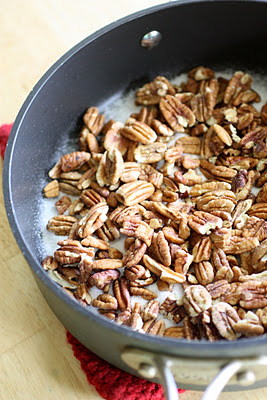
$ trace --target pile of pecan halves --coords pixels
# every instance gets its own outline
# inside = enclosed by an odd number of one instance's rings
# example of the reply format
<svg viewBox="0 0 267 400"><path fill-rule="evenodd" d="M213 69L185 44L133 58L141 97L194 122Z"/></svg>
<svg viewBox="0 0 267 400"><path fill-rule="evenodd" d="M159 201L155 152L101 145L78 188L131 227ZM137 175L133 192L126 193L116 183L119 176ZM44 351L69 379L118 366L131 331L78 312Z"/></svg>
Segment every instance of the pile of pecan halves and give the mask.
<svg viewBox="0 0 267 400"><path fill-rule="evenodd" d="M238 70L229 80L220 77L216 78L213 70L199 66L189 72L187 81L178 86L171 84L164 76L159 76L136 91L136 103L141 105L139 113L132 114L124 124L113 120L106 122L96 107L90 107L83 116L84 125L79 136L80 150L62 156L48 174L52 180L44 189L45 197L57 197L61 191L65 194L55 202L59 214L49 220L47 230L67 238L58 242L59 247L52 256L45 257L42 264L49 276L58 283L74 298L84 305L96 307L99 313L120 324L126 325L137 331L164 336L194 340L205 338L212 341L222 339L230 340L264 334L267 326L267 102L259 112L252 104L261 100L259 95L251 89L252 77ZM155 283L159 291L169 291L168 295L162 304L157 300L158 296L150 287ZM121 236L124 240L125 255L111 244ZM175 285L182 284L184 292L182 299L175 296ZM145 306L133 301L132 296L140 296L147 301ZM173 326L166 329L164 318L173 320ZM99 288L100 294L95 298L91 295L93 287ZM74 202L68 195L75 196Z"/></svg>

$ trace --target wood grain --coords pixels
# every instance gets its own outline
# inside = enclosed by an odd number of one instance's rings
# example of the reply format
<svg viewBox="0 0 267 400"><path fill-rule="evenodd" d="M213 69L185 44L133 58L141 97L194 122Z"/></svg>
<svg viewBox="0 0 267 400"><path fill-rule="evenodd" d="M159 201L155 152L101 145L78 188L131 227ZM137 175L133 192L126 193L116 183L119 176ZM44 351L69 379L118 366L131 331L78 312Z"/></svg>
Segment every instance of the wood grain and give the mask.
<svg viewBox="0 0 267 400"><path fill-rule="evenodd" d="M74 400L95 400L100 399L94 388L88 384L85 376L66 341L65 329L47 306L36 285L29 268L13 238L5 213L2 192L0 192L0 239L1 269L0 290L1 296L0 307L1 311L0 338L0 398L7 400L32 400L55 399ZM79 41L102 26L134 11L161 3L156 0L114 1L102 0L97 2L90 0L43 0L39 1L29 0L1 0L0 5L0 90L1 96L0 123L12 122L25 98L37 80L57 58ZM263 400L267 398L267 389L232 394L224 393L219 399L226 400ZM190 391L181 396L182 400L199 400L202 394ZM2 164L0 160L0 187L2 187Z"/></svg>

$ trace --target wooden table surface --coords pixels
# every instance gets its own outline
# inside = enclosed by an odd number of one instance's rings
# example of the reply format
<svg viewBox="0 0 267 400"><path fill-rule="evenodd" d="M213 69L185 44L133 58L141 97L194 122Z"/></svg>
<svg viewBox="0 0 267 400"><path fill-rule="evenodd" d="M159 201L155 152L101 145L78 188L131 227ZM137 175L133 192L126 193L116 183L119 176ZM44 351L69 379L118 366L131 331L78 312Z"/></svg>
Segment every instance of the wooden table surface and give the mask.
<svg viewBox="0 0 267 400"><path fill-rule="evenodd" d="M8 224L4 209L2 192L0 190L0 263L1 267L0 290L1 295L0 302L0 398L7 400L39 400L48 399L81 400L85 399L96 400L101 399L93 387L88 384L85 376L66 341L65 329L50 310L39 292L28 266L15 242ZM163 2L156 0L113 1L103 0L96 1L88 0L0 0L0 11L0 124L12 122L25 98L33 86L51 64L70 48L82 39L104 25L130 13ZM267 389L221 395L221 400L263 400L267 398ZM181 396L182 400L196 400L201 398L201 392L187 392ZM2 178L2 164L0 160L0 181Z"/></svg>

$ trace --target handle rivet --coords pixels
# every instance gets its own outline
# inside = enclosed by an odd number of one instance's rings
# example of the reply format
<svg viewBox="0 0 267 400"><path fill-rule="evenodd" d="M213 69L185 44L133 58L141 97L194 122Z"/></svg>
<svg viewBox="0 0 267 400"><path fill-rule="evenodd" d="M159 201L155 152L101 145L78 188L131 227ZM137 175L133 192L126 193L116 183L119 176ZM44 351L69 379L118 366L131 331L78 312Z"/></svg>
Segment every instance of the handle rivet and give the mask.
<svg viewBox="0 0 267 400"><path fill-rule="evenodd" d="M150 364L146 363L141 363L138 369L138 373L141 375L145 378L150 379L155 377L156 373L156 368Z"/></svg>
<svg viewBox="0 0 267 400"><path fill-rule="evenodd" d="M247 371L243 371L237 374L237 380L240 385L245 386L249 386L254 384L256 380L256 378L254 372L250 370L245 370Z"/></svg>
<svg viewBox="0 0 267 400"><path fill-rule="evenodd" d="M146 48L150 49L158 45L161 40L162 36L163 35L159 32L155 30L153 30L144 35L141 40L141 46Z"/></svg>

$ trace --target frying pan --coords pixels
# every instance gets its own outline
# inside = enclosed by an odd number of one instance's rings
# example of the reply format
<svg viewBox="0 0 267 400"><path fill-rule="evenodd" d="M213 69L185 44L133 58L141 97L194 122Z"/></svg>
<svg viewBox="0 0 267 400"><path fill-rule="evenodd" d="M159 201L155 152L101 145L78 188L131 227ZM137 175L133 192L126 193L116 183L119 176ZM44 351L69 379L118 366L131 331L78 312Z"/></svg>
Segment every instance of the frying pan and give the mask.
<svg viewBox="0 0 267 400"><path fill-rule="evenodd" d="M76 46L55 63L36 85L21 108L13 127L7 148L4 166L4 192L6 208L10 224L18 244L29 264L39 288L50 307L66 328L81 342L100 357L128 372L164 384L169 399L177 398L176 381L181 388L203 390L209 385L204 395L205 399L215 399L228 381L227 390L241 390L243 385L247 385L248 389L265 386L267 381L267 336L229 342L223 340L213 343L205 341L194 342L150 336L136 332L125 326L119 326L74 301L54 282L48 276L41 266L40 229L38 225L39 203L46 174L53 165L56 151L76 133L81 123L81 116L89 106L96 105L103 111L106 101L121 97L126 91L161 74L170 78L201 64L217 69L231 68L266 74L267 70L266 46L267 42L267 1L182 1L161 5L139 12L113 23L90 36Z"/></svg>

